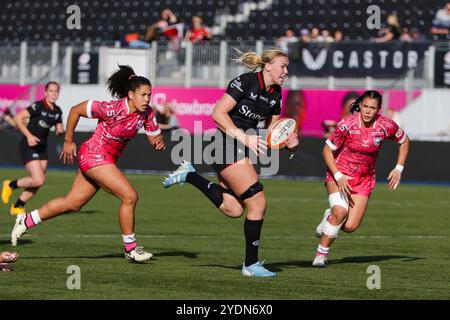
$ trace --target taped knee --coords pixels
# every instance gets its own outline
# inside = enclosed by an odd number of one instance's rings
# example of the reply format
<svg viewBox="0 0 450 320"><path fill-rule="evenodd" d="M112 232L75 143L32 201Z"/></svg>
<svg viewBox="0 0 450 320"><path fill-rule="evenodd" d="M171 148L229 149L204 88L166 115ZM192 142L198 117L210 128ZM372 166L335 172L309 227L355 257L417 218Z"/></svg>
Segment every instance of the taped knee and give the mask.
<svg viewBox="0 0 450 320"><path fill-rule="evenodd" d="M254 196L255 195L260 192L263 191L263 185L258 181L247 189L239 198L243 201Z"/></svg>
<svg viewBox="0 0 450 320"><path fill-rule="evenodd" d="M329 195L329 200L330 208L334 208L332 207L337 206L343 207L347 212L349 209L348 195L342 195L341 193L337 192Z"/></svg>
<svg viewBox="0 0 450 320"><path fill-rule="evenodd" d="M327 221L325 224L323 231L323 234L330 238L337 238L340 230L345 221L342 223L336 226L332 225Z"/></svg>

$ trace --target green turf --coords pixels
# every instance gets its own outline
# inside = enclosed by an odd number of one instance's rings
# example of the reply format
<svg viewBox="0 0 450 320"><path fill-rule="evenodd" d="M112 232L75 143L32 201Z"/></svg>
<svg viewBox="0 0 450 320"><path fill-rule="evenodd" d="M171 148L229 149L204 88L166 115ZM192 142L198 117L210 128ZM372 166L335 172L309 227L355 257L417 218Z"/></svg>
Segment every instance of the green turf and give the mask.
<svg viewBox="0 0 450 320"><path fill-rule="evenodd" d="M403 185L395 192L388 192L386 185L379 184L369 204L366 217L360 229L354 234L341 236L332 248L330 265L324 269L311 268L311 263L317 243L313 233L327 205L325 190L320 182L265 180L264 184L269 206L263 231L260 258L266 259L268 268L280 272L276 279L249 278L241 276L240 268L243 258L243 219L230 219L223 216L192 186L176 186L164 191L161 184L162 177L149 175L128 175L140 195L136 220L136 233L140 244L155 254L155 259L144 265L132 264L123 259L121 240L117 219L118 201L102 191L78 213L68 214L42 224L25 235L17 248L21 256L13 273L0 272L0 283L5 290L0 290L0 299L261 299L450 299L449 223L450 187ZM70 187L75 173L70 172L50 171L46 184L28 205L27 209L34 209L53 197L66 194ZM11 250L8 237L14 222L8 215L8 208L2 204L0 219L0 251ZM78 265L81 270L81 290L68 290L65 284L69 276L66 272L69 265ZM366 285L368 277L367 268L372 265L380 266L381 273L381 290L369 290ZM25 171L1 169L0 179L20 176ZM13 200L19 195L16 190Z"/></svg>

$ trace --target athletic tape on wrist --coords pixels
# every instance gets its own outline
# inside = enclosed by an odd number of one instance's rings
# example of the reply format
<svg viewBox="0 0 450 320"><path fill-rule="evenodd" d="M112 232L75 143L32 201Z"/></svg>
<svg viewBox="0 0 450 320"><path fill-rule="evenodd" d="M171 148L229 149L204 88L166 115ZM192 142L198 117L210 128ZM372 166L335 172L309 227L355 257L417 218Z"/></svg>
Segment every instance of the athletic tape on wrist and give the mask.
<svg viewBox="0 0 450 320"><path fill-rule="evenodd" d="M339 171L337 171L334 175L335 180L337 181L343 177L344 175Z"/></svg>
<svg viewBox="0 0 450 320"><path fill-rule="evenodd" d="M402 173L404 169L404 166L399 164L398 163L394 169L395 170L396 170L400 173Z"/></svg>

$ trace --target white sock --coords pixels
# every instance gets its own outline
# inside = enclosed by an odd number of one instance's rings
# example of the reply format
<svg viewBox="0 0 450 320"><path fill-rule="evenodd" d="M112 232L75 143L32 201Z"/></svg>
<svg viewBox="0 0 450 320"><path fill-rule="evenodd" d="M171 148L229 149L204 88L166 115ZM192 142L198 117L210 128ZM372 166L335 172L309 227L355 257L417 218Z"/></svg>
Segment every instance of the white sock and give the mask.
<svg viewBox="0 0 450 320"><path fill-rule="evenodd" d="M134 233L130 235L122 235L123 239L123 243L129 244L130 243L136 242L136 238Z"/></svg>
<svg viewBox="0 0 450 320"><path fill-rule="evenodd" d="M319 244L317 250L317 252L323 255L328 255L329 251L330 248L328 247L324 247Z"/></svg>
<svg viewBox="0 0 450 320"><path fill-rule="evenodd" d="M41 222L42 222L38 212L38 210L35 210L30 213L32 219L35 224L36 225L37 225Z"/></svg>

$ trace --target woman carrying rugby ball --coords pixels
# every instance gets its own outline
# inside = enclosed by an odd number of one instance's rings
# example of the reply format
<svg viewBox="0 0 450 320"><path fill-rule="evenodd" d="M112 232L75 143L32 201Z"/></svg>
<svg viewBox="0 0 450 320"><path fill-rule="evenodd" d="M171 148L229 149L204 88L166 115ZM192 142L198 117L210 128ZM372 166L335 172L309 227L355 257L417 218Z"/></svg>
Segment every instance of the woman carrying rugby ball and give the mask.
<svg viewBox="0 0 450 320"><path fill-rule="evenodd" d="M259 122L265 121L267 128L279 120L281 108L281 87L288 73L288 55L280 49L268 49L260 55L253 52L242 54L237 61L253 71L243 74L231 81L225 93L218 102L213 112L212 116L219 129L216 135L216 141L223 141L222 154L216 153L212 166L218 175L219 184L214 183L200 176L189 162L183 161L179 168L167 177L163 183L166 188L178 183L188 182L203 192L214 205L228 217L237 218L242 216L246 207L248 209L244 226L244 230L246 242L245 261L242 267L243 276L272 277L278 275L263 267L263 263L258 260L259 241L266 210L266 198L253 163L249 156L249 149L257 154L264 153L267 149L267 142L261 137L254 134L248 134L248 130L255 132ZM293 151L299 144L297 136L292 134L285 145L289 151Z"/></svg>

